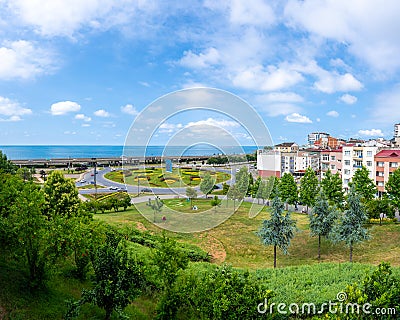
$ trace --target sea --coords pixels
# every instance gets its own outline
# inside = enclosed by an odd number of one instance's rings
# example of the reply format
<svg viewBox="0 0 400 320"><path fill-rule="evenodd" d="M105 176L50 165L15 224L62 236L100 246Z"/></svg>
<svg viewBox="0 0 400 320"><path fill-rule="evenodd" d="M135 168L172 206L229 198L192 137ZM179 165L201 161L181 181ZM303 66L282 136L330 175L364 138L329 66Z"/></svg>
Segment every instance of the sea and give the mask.
<svg viewBox="0 0 400 320"><path fill-rule="evenodd" d="M209 156L221 154L231 155L248 154L254 153L259 148L256 146L232 146L218 147L207 145L181 146L131 146L127 147L121 146L108 146L104 145L100 146L78 145L9 145L7 146L0 146L0 150L6 155L8 160L23 160L46 159L69 159L88 158L102 158L128 156L130 157L173 156Z"/></svg>

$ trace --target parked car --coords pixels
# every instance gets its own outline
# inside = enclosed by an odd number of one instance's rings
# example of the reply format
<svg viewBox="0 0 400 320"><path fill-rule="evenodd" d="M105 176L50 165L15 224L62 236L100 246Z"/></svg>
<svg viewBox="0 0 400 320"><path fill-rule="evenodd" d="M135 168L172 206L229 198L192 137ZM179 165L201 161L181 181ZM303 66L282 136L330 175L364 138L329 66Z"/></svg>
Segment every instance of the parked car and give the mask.
<svg viewBox="0 0 400 320"><path fill-rule="evenodd" d="M110 186L109 189L110 190L118 190L118 187L114 186Z"/></svg>
<svg viewBox="0 0 400 320"><path fill-rule="evenodd" d="M148 188L145 188L141 189L141 192L152 192L152 190Z"/></svg>

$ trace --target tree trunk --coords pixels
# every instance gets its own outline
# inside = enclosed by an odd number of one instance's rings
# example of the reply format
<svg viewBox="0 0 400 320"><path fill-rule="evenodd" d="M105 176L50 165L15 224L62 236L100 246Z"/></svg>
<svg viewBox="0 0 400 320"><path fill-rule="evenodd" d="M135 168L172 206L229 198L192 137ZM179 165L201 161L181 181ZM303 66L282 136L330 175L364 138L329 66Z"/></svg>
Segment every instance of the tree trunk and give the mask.
<svg viewBox="0 0 400 320"><path fill-rule="evenodd" d="M353 247L351 243L350 245L350 262L352 262L353 251Z"/></svg>
<svg viewBox="0 0 400 320"><path fill-rule="evenodd" d="M113 310L111 309L106 309L105 312L106 310L105 320L110 320L111 316Z"/></svg>
<svg viewBox="0 0 400 320"><path fill-rule="evenodd" d="M276 268L276 256L277 254L276 245L274 245L274 268Z"/></svg>
<svg viewBox="0 0 400 320"><path fill-rule="evenodd" d="M320 255L321 241L321 235L319 235L318 238L318 260L320 263Z"/></svg>

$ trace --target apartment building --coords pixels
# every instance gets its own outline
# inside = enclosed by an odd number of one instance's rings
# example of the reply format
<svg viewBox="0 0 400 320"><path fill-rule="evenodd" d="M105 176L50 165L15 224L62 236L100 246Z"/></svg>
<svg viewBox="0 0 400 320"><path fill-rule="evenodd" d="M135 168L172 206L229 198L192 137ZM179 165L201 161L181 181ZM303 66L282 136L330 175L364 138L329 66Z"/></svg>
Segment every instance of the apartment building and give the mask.
<svg viewBox="0 0 400 320"><path fill-rule="evenodd" d="M321 178L322 180L324 176L327 171L330 170L332 174L340 173L338 174L342 177L342 156L343 158L342 148L337 148L339 149L329 150L323 150L320 152L321 172Z"/></svg>
<svg viewBox="0 0 400 320"><path fill-rule="evenodd" d="M281 177L281 152L278 150L262 150L262 149L257 151L257 164L258 176L263 177L268 177L272 176Z"/></svg>
<svg viewBox="0 0 400 320"><path fill-rule="evenodd" d="M385 187L391 173L400 167L400 149L389 149L387 150L383 150L377 153L374 158L375 166L375 180L378 191L379 196L386 192Z"/></svg>
<svg viewBox="0 0 400 320"><path fill-rule="evenodd" d="M309 134L308 135L308 144L309 146L313 146L315 142L322 138L327 138L331 135L330 134L323 132L314 132Z"/></svg>
<svg viewBox="0 0 400 320"><path fill-rule="evenodd" d="M293 142L284 142L286 143L282 143L277 145L276 144L274 149L283 153L290 153L297 152L299 149L299 145Z"/></svg>
<svg viewBox="0 0 400 320"><path fill-rule="evenodd" d="M298 175L301 176L305 171L308 167L310 167L317 173L321 172L320 171L320 152L315 150L302 150L297 153L297 154L295 162L295 168L294 172Z"/></svg>
<svg viewBox="0 0 400 320"><path fill-rule="evenodd" d="M332 137L328 136L330 137L322 137L315 142L314 145L316 148L329 149L336 149L345 144L345 141L341 139L339 139Z"/></svg>
<svg viewBox="0 0 400 320"><path fill-rule="evenodd" d="M354 175L355 171L363 166L364 166L370 171L369 177L375 181L375 161L374 157L378 151L378 147L374 146L364 146L361 144L348 144L342 147L342 177L343 187L346 191L349 187L349 183Z"/></svg>

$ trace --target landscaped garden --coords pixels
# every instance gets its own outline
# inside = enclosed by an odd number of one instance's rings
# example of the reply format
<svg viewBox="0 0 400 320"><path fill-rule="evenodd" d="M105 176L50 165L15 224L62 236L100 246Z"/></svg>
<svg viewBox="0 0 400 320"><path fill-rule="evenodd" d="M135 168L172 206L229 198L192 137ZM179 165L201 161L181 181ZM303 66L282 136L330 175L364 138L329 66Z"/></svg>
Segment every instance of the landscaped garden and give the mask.
<svg viewBox="0 0 400 320"><path fill-rule="evenodd" d="M215 184L229 180L231 177L229 173L222 172L194 169L190 167L186 168L173 168L172 172L166 172L164 168L151 167L146 169L119 170L110 172L105 174L105 178L120 183L125 183L131 185L138 185L145 187L179 187L196 186L200 184L203 176L208 172L215 181Z"/></svg>

